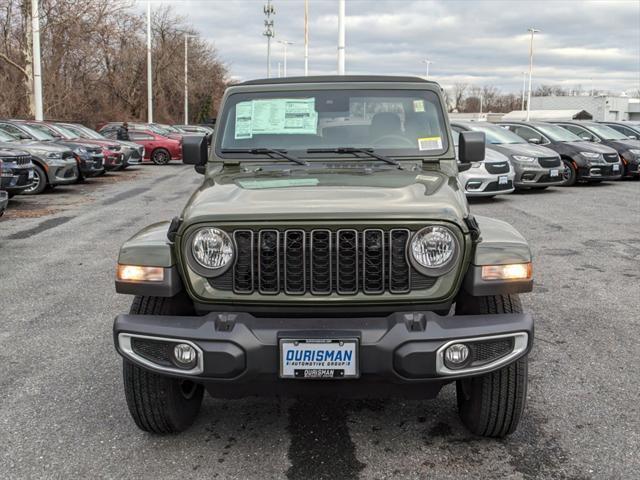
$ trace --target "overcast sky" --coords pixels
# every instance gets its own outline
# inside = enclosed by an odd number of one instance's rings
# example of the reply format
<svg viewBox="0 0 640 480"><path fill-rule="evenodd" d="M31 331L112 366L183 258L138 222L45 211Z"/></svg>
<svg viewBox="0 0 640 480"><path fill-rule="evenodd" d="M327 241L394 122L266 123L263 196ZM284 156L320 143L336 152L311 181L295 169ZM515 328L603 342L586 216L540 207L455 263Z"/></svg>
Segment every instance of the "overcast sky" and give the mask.
<svg viewBox="0 0 640 480"><path fill-rule="evenodd" d="M534 85L551 84L618 91L640 89L640 0L603 1L451 0L346 0L346 73L351 74L425 75L424 58L431 60L430 75L445 87L461 82L477 85L494 85L505 91L519 92L522 87L522 72L528 69L529 25L541 29L534 42ZM213 42L233 77L240 80L266 76L266 40L263 36L263 0L154 0L152 5L167 4L174 6L206 38ZM309 0L310 74L331 74L336 72L337 22L338 0ZM303 0L271 0L277 10L274 18L276 38L296 42L288 48L288 75L303 75ZM283 46L273 41L272 46L272 72L277 75L277 65L283 58Z"/></svg>

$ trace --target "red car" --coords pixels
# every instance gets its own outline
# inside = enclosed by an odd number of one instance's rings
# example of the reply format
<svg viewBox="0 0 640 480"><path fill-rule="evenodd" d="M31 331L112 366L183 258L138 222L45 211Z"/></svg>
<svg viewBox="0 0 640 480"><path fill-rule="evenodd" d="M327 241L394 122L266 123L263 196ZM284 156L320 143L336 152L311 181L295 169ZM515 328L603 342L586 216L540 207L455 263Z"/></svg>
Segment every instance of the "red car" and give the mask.
<svg viewBox="0 0 640 480"><path fill-rule="evenodd" d="M136 128L129 128L129 140L144 146L145 150L144 160L149 160L158 165L163 165L172 160L182 160L182 137L176 138L171 138L157 133L149 129L144 130ZM108 124L100 129L100 133L109 138L117 138L117 129L120 125Z"/></svg>

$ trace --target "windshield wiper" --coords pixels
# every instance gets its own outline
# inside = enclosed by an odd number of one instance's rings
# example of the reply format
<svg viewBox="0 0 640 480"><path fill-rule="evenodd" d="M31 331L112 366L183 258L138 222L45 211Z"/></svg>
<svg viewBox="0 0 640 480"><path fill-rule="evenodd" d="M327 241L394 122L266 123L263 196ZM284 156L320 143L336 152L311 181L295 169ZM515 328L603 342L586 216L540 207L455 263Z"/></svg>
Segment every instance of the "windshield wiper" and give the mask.
<svg viewBox="0 0 640 480"><path fill-rule="evenodd" d="M309 149L305 152L309 153L307 154L322 153L353 154L358 158L364 158L362 157L357 157L357 154L364 154L392 165L396 166L401 169L403 168L399 162L393 159L377 153L373 149L367 148L345 147L340 147L336 148L325 148Z"/></svg>
<svg viewBox="0 0 640 480"><path fill-rule="evenodd" d="M249 148L247 149L222 149L221 153L225 154L242 153L256 155L261 155L261 154L273 156L277 156L288 160L303 166L309 166L308 162L286 153L288 152L286 150L282 150L267 148Z"/></svg>

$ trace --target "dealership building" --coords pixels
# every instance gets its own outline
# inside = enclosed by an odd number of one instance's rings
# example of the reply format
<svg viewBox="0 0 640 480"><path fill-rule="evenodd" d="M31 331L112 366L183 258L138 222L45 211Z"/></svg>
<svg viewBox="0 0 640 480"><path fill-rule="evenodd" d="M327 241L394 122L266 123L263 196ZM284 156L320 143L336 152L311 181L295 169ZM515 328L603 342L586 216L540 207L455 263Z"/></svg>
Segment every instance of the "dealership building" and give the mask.
<svg viewBox="0 0 640 480"><path fill-rule="evenodd" d="M596 96L536 96L531 98L531 110L568 110L585 111L592 115L594 121L620 121L629 120L640 121L640 99L622 96L598 95Z"/></svg>

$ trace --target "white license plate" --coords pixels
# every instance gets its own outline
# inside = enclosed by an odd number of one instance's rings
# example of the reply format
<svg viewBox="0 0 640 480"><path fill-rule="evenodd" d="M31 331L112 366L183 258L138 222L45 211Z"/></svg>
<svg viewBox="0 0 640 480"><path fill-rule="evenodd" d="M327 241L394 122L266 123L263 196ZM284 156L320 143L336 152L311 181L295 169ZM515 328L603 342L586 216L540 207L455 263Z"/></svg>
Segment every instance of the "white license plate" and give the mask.
<svg viewBox="0 0 640 480"><path fill-rule="evenodd" d="M550 174L551 177L555 177L559 176L559 170L557 169L552 169L549 174Z"/></svg>
<svg viewBox="0 0 640 480"><path fill-rule="evenodd" d="M499 176L499 185L504 185L508 184L508 177L506 176Z"/></svg>
<svg viewBox="0 0 640 480"><path fill-rule="evenodd" d="M280 378L309 379L332 379L355 378L359 377L358 364L358 341L354 339L281 339L280 344Z"/></svg>
<svg viewBox="0 0 640 480"><path fill-rule="evenodd" d="M619 172L620 170L620 166L618 165L613 165L613 172Z"/></svg>
<svg viewBox="0 0 640 480"><path fill-rule="evenodd" d="M33 170L29 170L28 175L28 179L31 180L34 178L34 172Z"/></svg>

